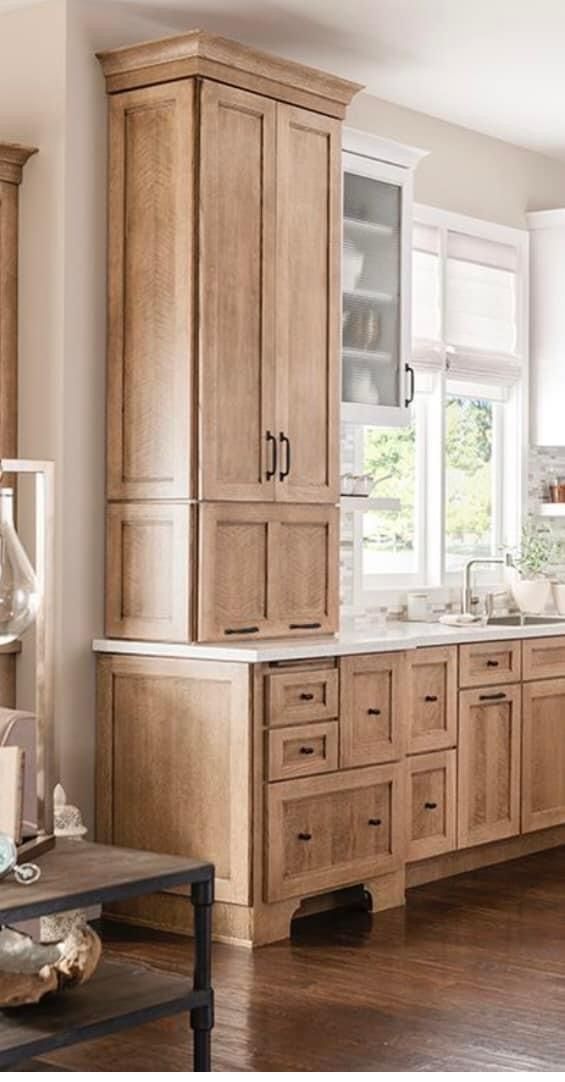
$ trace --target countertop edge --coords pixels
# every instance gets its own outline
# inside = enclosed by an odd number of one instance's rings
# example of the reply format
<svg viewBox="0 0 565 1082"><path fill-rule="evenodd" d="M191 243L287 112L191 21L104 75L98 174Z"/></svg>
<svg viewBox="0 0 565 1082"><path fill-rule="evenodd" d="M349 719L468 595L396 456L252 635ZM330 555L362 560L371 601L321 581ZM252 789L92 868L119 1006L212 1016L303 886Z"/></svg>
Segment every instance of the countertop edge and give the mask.
<svg viewBox="0 0 565 1082"><path fill-rule="evenodd" d="M255 664L263 662L301 660L365 653L395 652L427 647L466 643L565 636L565 623L519 627L498 626L492 627L479 626L460 628L434 624L424 624L403 622L372 633L365 630L346 629L335 637L309 639L298 642L285 640L236 645L166 643L102 638L93 640L92 648L95 653L131 656L161 657L200 660L211 660Z"/></svg>

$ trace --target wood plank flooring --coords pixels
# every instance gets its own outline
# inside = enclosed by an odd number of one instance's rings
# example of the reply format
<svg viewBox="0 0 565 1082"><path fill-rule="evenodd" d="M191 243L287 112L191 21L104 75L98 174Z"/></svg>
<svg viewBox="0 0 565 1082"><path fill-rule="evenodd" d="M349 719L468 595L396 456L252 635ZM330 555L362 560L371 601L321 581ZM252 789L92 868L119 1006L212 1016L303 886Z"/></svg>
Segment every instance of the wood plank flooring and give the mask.
<svg viewBox="0 0 565 1082"><path fill-rule="evenodd" d="M411 890L407 907L372 916L358 912L310 918L297 924L293 940L253 951L217 944L214 959L217 1000L214 1060L215 1070L258 1071L350 1071L563 1070L565 1066L565 847ZM102 1071L187 1070L190 1041L185 1022L177 1017L49 1056L49 1063L67 1070ZM113 926L107 944L122 954L179 972L190 971L191 942Z"/></svg>

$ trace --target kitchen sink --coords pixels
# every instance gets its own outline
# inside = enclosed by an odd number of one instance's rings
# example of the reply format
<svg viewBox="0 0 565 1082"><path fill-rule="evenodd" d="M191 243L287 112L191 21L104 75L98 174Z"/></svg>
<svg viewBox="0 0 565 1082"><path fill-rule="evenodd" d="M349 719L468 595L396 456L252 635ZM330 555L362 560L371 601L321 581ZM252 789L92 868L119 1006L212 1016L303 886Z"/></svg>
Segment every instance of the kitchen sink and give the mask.
<svg viewBox="0 0 565 1082"><path fill-rule="evenodd" d="M515 614L511 615L503 615L490 617L486 620L487 626L547 626L565 624L565 616L551 615L530 615Z"/></svg>

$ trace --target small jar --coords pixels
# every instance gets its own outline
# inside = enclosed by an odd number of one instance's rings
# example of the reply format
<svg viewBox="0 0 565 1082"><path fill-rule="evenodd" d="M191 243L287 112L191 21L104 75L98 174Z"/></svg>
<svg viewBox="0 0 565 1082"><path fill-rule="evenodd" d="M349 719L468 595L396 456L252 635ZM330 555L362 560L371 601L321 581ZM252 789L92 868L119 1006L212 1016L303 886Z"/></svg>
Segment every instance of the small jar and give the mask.
<svg viewBox="0 0 565 1082"><path fill-rule="evenodd" d="M412 592L407 594L407 619L410 621L427 622L430 617L430 599L428 593L424 592Z"/></svg>

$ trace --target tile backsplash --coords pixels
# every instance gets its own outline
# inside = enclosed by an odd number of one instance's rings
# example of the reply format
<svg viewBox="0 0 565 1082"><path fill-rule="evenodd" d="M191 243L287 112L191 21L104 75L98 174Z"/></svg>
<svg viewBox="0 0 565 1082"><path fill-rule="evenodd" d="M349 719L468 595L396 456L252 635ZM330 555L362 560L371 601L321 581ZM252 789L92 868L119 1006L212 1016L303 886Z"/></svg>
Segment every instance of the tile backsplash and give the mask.
<svg viewBox="0 0 565 1082"><path fill-rule="evenodd" d="M555 477L565 479L565 447L532 447L528 457L527 500L528 512L535 515L540 503L548 499L547 486ZM353 515L342 513L341 520L340 575L341 601L344 615L353 614L354 604L353 527ZM341 437L341 472L355 472L355 431L352 425L342 424ZM545 520L551 527L558 542L562 545L565 554L565 517ZM398 593L398 602L395 607L400 607L406 603L405 591ZM565 576L565 555L563 562L556 565L555 571ZM357 604L355 615L362 615Z"/></svg>

